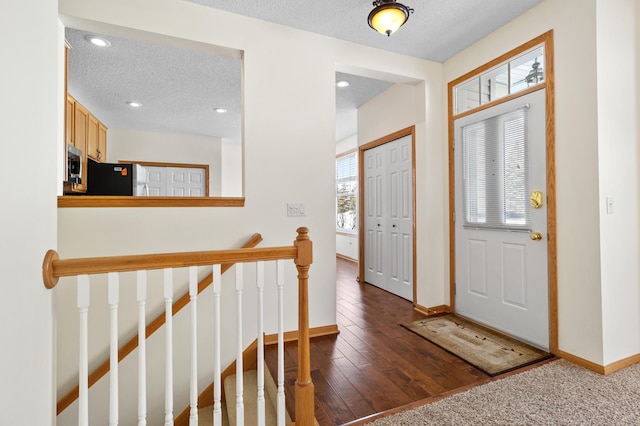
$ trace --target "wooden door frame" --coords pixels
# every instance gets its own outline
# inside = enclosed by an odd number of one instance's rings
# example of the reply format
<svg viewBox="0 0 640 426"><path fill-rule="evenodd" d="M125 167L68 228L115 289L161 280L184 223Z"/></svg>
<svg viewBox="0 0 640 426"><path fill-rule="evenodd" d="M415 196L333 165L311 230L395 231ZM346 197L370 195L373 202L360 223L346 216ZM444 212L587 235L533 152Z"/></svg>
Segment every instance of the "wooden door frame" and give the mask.
<svg viewBox="0 0 640 426"><path fill-rule="evenodd" d="M416 240L416 179L415 132L415 126L410 126L358 147L358 221L359 257L358 264L359 282L364 282L365 253L364 236L364 214L365 202L364 179L364 151L374 148L407 136L411 136L411 150L412 158L411 160L412 208L412 301L414 308L416 304Z"/></svg>
<svg viewBox="0 0 640 426"><path fill-rule="evenodd" d="M555 111L553 29L541 35L448 83L448 123L449 181L449 222L450 262L450 304L451 312L455 312L455 229L454 225L455 209L455 190L454 125L455 120L474 113L525 95L538 90L545 90L546 118L546 148L547 208L547 248L549 308L549 338L550 352L556 354L558 350L558 293L557 270L557 248L555 162ZM544 45L545 65L545 81L536 86L508 96L459 114L454 114L454 88L461 83L501 64L539 45Z"/></svg>

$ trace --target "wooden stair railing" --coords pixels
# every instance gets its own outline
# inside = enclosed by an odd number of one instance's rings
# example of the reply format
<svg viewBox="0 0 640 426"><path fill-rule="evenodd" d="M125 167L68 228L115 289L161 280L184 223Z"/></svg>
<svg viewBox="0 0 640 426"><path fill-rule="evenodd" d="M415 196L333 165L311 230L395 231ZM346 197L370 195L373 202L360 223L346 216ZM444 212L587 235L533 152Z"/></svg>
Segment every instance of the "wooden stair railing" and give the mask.
<svg viewBox="0 0 640 426"><path fill-rule="evenodd" d="M58 415L79 398L79 386L75 386L74 388L57 401L57 414ZM89 374L88 382L88 386L91 387L110 371L110 358L107 358L103 363L96 368L93 372ZM138 347L138 334L137 334L119 348L118 355L118 362L120 362ZM156 331L165 324L166 318L164 311L147 325L145 335L147 339ZM188 291L172 304L172 315L176 315L181 309L188 305L190 299ZM256 247L262 240L262 236L256 232L242 247L243 249ZM198 294L208 287L213 281L213 274L210 273L198 283ZM233 263L221 264L221 272L224 273L234 265Z"/></svg>
<svg viewBox="0 0 640 426"><path fill-rule="evenodd" d="M70 259L59 259L58 253L51 249L46 253L43 263L43 280L46 288L51 289L55 287L60 277L85 276L84 283L88 285L88 275L108 273L154 270L158 269L192 267L203 265L223 265L237 263L281 260L292 259L298 272L298 369L295 387L295 425L312 426L316 424L314 410L314 388L310 372L310 341L308 309L309 300L308 291L308 273L312 260L312 245L306 226L297 229L298 235L292 246L193 252L171 253L144 255ZM81 407L80 424L87 424L87 405ZM83 388L86 402L87 388L86 383ZM83 293L83 304L88 297L88 293ZM82 353L86 363L86 347Z"/></svg>

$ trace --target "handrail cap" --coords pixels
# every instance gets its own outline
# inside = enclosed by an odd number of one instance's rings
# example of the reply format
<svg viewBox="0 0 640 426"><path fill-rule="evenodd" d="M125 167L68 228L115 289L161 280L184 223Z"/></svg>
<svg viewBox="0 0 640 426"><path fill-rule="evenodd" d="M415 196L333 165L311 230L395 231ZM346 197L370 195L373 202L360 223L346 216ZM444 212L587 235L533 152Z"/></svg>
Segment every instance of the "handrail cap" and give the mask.
<svg viewBox="0 0 640 426"><path fill-rule="evenodd" d="M56 250L50 249L45 255L42 268L43 278L44 284L47 289L52 289L57 285L59 278L53 275L53 262L59 260L59 256Z"/></svg>

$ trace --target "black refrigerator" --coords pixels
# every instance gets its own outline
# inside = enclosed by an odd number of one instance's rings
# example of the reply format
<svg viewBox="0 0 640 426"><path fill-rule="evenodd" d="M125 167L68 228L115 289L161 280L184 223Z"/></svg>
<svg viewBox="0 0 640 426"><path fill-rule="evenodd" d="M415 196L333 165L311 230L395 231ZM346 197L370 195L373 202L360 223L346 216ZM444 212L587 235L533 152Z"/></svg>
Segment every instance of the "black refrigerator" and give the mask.
<svg viewBox="0 0 640 426"><path fill-rule="evenodd" d="M143 177L137 175L140 168L137 164L125 163L101 163L88 159L87 178L87 195L128 196L137 195L138 178Z"/></svg>

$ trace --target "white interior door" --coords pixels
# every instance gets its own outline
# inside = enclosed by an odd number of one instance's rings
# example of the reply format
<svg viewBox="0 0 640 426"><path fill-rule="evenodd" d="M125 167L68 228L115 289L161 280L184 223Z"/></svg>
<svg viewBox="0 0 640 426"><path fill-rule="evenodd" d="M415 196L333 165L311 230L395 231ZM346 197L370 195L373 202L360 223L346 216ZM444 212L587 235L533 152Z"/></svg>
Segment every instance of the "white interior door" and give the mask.
<svg viewBox="0 0 640 426"><path fill-rule="evenodd" d="M455 125L455 278L455 310L459 314L510 334L544 349L549 349L547 248L546 166L545 91L541 90L456 120ZM541 204L537 209L531 205L534 192L539 192Z"/></svg>
<svg viewBox="0 0 640 426"><path fill-rule="evenodd" d="M203 168L166 167L167 179L167 195L174 196L186 196L193 197L205 195L205 172Z"/></svg>
<svg viewBox="0 0 640 426"><path fill-rule="evenodd" d="M386 257L385 248L388 244L385 240L386 235L383 229L386 219L388 206L384 201L386 190L385 182L386 170L386 158L384 145L364 151L364 182L365 210L364 215L365 233L364 237L365 257L365 282L386 289L386 269L384 262Z"/></svg>
<svg viewBox="0 0 640 426"><path fill-rule="evenodd" d="M144 168L146 175L146 185L145 192L139 195L146 195L154 197L166 195L166 175L165 171L163 167L146 167Z"/></svg>
<svg viewBox="0 0 640 426"><path fill-rule="evenodd" d="M149 196L180 196L195 197L206 196L205 170L201 168L171 167L154 166L145 166L146 176L146 186L145 190Z"/></svg>
<svg viewBox="0 0 640 426"><path fill-rule="evenodd" d="M365 281L409 300L413 300L413 196L412 155L412 136L410 135L365 151L363 168L364 180L365 211L364 213Z"/></svg>

